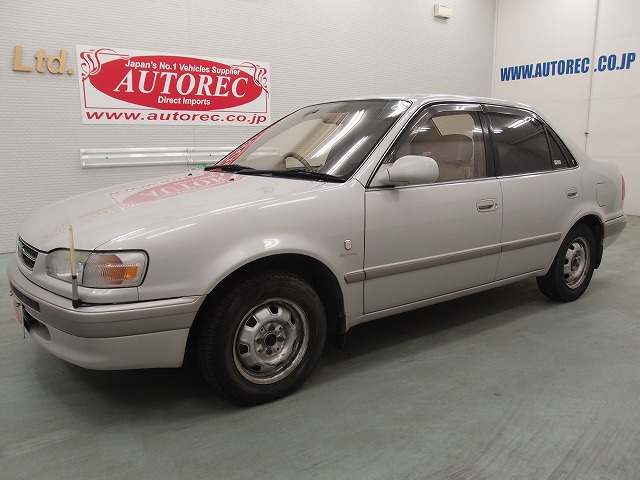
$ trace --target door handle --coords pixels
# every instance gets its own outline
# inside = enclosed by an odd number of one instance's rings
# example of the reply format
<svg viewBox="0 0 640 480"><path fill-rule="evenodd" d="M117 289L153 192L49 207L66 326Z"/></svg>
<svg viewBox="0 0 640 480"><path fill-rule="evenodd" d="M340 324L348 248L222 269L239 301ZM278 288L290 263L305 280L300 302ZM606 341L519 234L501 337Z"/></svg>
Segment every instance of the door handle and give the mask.
<svg viewBox="0 0 640 480"><path fill-rule="evenodd" d="M568 198L571 199L580 197L579 196L579 191L577 187L573 187L568 189L567 189L566 193Z"/></svg>
<svg viewBox="0 0 640 480"><path fill-rule="evenodd" d="M480 212L486 212L495 211L498 207L497 202L493 199L482 199L484 200L479 200L476 205L477 205L477 210Z"/></svg>

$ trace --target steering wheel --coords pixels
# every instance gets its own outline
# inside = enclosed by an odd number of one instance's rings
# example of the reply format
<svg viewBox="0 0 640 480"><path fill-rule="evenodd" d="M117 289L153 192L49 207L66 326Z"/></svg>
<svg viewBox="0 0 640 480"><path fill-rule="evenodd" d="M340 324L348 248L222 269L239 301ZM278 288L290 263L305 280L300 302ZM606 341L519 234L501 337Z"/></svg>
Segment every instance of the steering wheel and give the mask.
<svg viewBox="0 0 640 480"><path fill-rule="evenodd" d="M300 162L305 168L309 170L313 170L313 169L309 162L301 155L296 152L292 151L288 152L282 156L282 161L285 161L288 157L294 158Z"/></svg>

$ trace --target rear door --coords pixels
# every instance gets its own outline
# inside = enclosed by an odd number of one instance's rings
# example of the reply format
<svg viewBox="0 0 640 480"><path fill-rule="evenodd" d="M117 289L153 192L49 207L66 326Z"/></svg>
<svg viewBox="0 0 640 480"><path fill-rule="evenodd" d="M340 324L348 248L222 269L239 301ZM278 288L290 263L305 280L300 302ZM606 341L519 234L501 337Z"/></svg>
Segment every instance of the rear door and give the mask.
<svg viewBox="0 0 640 480"><path fill-rule="evenodd" d="M575 163L556 135L533 113L521 109L498 107L488 107L488 113L503 201L502 249L496 279L500 280L525 273L546 270L559 247L561 239L580 211L582 187Z"/></svg>

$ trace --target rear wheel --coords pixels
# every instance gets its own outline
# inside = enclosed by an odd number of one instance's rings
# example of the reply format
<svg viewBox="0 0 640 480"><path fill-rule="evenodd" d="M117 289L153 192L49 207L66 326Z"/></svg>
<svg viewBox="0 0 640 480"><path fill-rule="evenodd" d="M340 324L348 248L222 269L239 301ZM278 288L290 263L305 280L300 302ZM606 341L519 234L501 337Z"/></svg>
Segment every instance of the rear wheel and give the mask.
<svg viewBox="0 0 640 480"><path fill-rule="evenodd" d="M538 285L543 294L552 299L566 302L575 300L581 296L587 288L591 280L595 266L595 238L591 229L583 224L577 224L570 230L560 248L548 273L544 276L536 278Z"/></svg>
<svg viewBox="0 0 640 480"><path fill-rule="evenodd" d="M326 326L324 309L319 297L310 285L302 278L286 272L269 271L249 276L223 292L219 298L211 298L199 314L198 359L200 370L207 381L218 390L240 403L255 404L267 402L290 394L304 383L316 365L324 345Z"/></svg>

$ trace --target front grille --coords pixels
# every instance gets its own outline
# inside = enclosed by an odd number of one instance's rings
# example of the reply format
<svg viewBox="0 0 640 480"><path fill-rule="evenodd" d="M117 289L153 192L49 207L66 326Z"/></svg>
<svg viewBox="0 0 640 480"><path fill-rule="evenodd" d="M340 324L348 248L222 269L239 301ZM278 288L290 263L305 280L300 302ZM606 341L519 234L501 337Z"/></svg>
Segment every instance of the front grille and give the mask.
<svg viewBox="0 0 640 480"><path fill-rule="evenodd" d="M32 271L38 255L38 251L34 248L27 244L20 238L18 240L18 254L24 265Z"/></svg>

